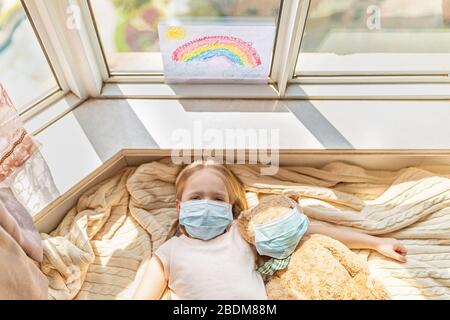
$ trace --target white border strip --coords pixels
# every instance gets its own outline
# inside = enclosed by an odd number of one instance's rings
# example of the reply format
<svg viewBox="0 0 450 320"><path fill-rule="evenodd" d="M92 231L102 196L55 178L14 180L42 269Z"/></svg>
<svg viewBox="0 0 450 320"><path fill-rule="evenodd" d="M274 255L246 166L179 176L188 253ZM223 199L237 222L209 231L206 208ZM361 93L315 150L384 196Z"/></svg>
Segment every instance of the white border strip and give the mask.
<svg viewBox="0 0 450 320"><path fill-rule="evenodd" d="M318 100L316 99L331 100L450 100L450 83L426 83L394 84L389 84L290 84L287 89L284 98L289 99Z"/></svg>

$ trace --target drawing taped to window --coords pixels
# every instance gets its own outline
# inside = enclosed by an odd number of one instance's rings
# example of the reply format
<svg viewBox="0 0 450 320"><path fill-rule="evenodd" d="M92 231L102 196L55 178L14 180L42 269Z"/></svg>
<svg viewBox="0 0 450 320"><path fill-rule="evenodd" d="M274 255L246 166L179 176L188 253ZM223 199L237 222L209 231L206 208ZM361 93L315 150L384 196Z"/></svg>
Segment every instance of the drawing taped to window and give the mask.
<svg viewBox="0 0 450 320"><path fill-rule="evenodd" d="M164 73L166 82L235 82L267 82L271 63L275 33L275 24L266 23L255 25L179 25L159 24L159 31L160 43L164 66Z"/></svg>

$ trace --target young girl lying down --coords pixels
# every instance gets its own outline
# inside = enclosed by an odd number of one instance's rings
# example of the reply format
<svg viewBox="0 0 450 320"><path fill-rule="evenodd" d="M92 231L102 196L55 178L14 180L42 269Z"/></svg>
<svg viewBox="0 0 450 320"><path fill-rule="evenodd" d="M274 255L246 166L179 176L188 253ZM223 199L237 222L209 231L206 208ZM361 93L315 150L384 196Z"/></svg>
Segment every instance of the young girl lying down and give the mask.
<svg viewBox="0 0 450 320"><path fill-rule="evenodd" d="M179 223L183 234L172 238L158 248L150 260L135 294L134 299L160 299L168 286L172 299L267 299L265 288L262 277L256 270L256 255L248 243L241 237L234 219L247 207L244 189L237 179L225 165L203 161L190 164L181 171L176 181L176 206L179 213ZM311 224L307 228L306 234L319 233L332 237L342 242L350 248L371 249L401 262L405 262L406 249L395 239L370 236L346 227ZM276 241L270 247L276 250Z"/></svg>

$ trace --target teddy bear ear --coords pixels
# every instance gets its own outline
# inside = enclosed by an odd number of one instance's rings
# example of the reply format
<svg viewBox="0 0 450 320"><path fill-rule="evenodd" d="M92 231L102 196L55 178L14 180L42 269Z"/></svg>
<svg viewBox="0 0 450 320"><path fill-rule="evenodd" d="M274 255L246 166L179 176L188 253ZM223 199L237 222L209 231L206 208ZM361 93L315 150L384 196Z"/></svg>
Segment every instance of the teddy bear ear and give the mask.
<svg viewBox="0 0 450 320"><path fill-rule="evenodd" d="M237 219L237 225L241 235L248 243L253 244L254 244L254 241L252 241L252 237L251 232L249 229L249 224L251 217L251 209L246 209L248 210L243 210Z"/></svg>
<svg viewBox="0 0 450 320"><path fill-rule="evenodd" d="M248 223L250 219L251 210L250 208L242 211L241 212L238 217L238 220L247 224Z"/></svg>

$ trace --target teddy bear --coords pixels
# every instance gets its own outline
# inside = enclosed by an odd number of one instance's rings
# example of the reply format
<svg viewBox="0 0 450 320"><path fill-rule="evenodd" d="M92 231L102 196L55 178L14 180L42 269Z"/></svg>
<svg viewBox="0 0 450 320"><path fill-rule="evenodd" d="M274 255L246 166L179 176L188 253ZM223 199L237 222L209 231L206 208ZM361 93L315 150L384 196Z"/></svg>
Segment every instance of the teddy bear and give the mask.
<svg viewBox="0 0 450 320"><path fill-rule="evenodd" d="M371 277L366 262L342 243L327 236L316 234L302 237L292 254L286 259L278 259L260 256L258 260L264 263L257 269L262 273L265 280L268 299L305 300L367 300L383 300L391 298L381 282ZM302 212L297 202L290 198L282 195L272 195L263 197L257 205L241 213L238 219L238 227L244 239L255 247L255 226L269 223L282 216L291 210L297 209L300 214ZM261 272L264 269L272 272Z"/></svg>

